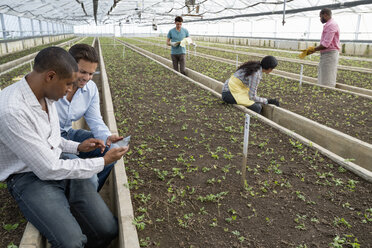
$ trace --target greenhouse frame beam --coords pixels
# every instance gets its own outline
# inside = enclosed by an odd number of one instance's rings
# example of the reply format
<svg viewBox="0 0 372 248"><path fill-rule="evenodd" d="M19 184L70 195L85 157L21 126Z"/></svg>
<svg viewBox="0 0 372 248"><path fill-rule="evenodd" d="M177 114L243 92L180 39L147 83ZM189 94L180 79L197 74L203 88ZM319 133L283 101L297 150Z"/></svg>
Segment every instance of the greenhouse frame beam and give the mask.
<svg viewBox="0 0 372 248"><path fill-rule="evenodd" d="M315 6L303 8L293 9L286 10L286 14L294 14L298 13L311 11L320 10L324 8L337 9L349 8L354 7L361 5L372 4L371 0L361 0L357 1L351 2L346 2L340 3ZM228 16L213 18L204 19L196 20L184 21L184 23L198 22L209 21L214 21L228 19L232 19L246 17L254 17L268 15L278 15L283 13L283 11L275 11L271 12L266 12L247 14L238 15L232 16ZM164 24L174 24L172 23L161 23Z"/></svg>

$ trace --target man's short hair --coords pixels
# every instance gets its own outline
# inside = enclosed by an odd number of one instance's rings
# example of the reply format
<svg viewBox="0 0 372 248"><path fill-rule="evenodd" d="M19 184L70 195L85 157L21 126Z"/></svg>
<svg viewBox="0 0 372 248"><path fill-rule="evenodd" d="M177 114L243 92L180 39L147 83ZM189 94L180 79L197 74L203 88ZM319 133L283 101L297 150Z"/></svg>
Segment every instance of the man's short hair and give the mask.
<svg viewBox="0 0 372 248"><path fill-rule="evenodd" d="M72 73L78 71L78 66L76 62L72 56L64 49L56 46L51 46L53 47L48 47L41 50L36 56L34 60L34 65L33 70L39 73L50 71L54 71L61 78L68 78L72 77Z"/></svg>
<svg viewBox="0 0 372 248"><path fill-rule="evenodd" d="M175 19L175 22L183 22L183 18L181 16L177 16Z"/></svg>
<svg viewBox="0 0 372 248"><path fill-rule="evenodd" d="M332 16L332 12L331 9L327 8L325 8L321 10L320 15L321 15L325 14L331 17Z"/></svg>
<svg viewBox="0 0 372 248"><path fill-rule="evenodd" d="M96 51L92 46L85 44L75 44L69 49L69 53L73 56L77 63L82 59L93 63L98 63L99 61L98 55Z"/></svg>

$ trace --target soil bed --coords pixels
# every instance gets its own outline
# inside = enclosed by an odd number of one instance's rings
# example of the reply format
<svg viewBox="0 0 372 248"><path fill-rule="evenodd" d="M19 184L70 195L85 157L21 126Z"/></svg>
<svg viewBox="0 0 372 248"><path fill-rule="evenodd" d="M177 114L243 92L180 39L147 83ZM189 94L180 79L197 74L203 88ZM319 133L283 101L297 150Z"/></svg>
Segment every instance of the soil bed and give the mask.
<svg viewBox="0 0 372 248"><path fill-rule="evenodd" d="M19 209L15 201L9 193L5 183L0 182L0 221L1 225L0 232L0 247L5 247L14 248L16 247L11 247L11 244L18 246L21 240L26 224L27 223Z"/></svg>
<svg viewBox="0 0 372 248"><path fill-rule="evenodd" d="M282 107L322 124L340 131L369 143L372 143L372 132L371 128L372 124L372 101L365 98L320 87L304 84L299 89L299 82L272 75L264 74L262 81L258 88L258 95L267 98L279 98ZM222 82L229 78L236 70L235 66L199 57L189 56L187 59L187 67ZM134 44L142 48L169 59L170 57L170 51L160 47L136 42L131 39L124 40Z"/></svg>
<svg viewBox="0 0 372 248"><path fill-rule="evenodd" d="M212 95L146 58L126 49L125 59L117 55L121 48L103 44L113 42L108 38L103 38L101 43L112 94L118 128L120 135L132 135L130 152L125 156L126 169L135 213L135 222L142 247L342 247L349 247L354 242L364 247L372 243L371 204L372 185L343 169L322 155L255 119L251 119L247 183L244 189L240 186L244 115L231 105L226 105Z"/></svg>

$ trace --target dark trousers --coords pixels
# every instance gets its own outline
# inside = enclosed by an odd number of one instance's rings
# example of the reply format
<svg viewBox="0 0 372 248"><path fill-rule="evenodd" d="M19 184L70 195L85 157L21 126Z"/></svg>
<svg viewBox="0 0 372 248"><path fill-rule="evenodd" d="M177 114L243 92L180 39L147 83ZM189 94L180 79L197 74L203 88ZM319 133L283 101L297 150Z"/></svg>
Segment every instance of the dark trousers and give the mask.
<svg viewBox="0 0 372 248"><path fill-rule="evenodd" d="M80 143L90 138L94 138L93 133L90 131L82 129L73 129L71 128L68 132L64 131L61 132L61 136L66 139L69 140L75 141ZM92 183L96 186L98 192L102 188L112 169L116 162L112 162L114 163L104 166L103 170L96 175L98 176L93 176L91 179ZM64 153L65 157L72 159L79 157L80 158L88 158L103 157L106 153L107 151L113 147L116 147L116 144L112 144L110 148L106 148L104 152L102 154L100 149L98 148L90 152L80 152L79 155Z"/></svg>
<svg viewBox="0 0 372 248"><path fill-rule="evenodd" d="M185 75L186 57L186 55L184 54L171 54L172 61L173 65L173 69L180 72L181 73Z"/></svg>
<svg viewBox="0 0 372 248"><path fill-rule="evenodd" d="M235 99L231 93L232 92L228 91L226 92L222 92L222 100L227 103L232 104L237 104L236 100ZM250 109L255 112L260 114L262 110L262 105L259 103L254 103L253 105L249 106L246 107L249 109Z"/></svg>
<svg viewBox="0 0 372 248"><path fill-rule="evenodd" d="M15 174L8 178L7 183L9 191L16 201L26 219L31 222L50 243L52 247L75 248L79 247L92 248L98 248L107 247L110 243L118 234L118 225L117 220L113 215L89 179L40 180L34 173L30 172Z"/></svg>

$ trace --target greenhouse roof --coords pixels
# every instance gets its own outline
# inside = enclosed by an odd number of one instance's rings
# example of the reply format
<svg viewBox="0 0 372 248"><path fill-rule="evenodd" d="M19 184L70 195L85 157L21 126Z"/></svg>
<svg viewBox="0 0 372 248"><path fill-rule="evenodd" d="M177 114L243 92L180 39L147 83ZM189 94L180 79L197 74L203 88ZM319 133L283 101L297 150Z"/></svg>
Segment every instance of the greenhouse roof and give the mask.
<svg viewBox="0 0 372 248"><path fill-rule="evenodd" d="M0 6L0 13L24 17L41 20L59 22L72 25L95 24L123 24L127 23L148 24L155 23L160 24L169 23L173 23L175 16L183 16L184 22L229 20L233 21L239 18L247 18L251 17L263 19L264 18L284 18L283 9L287 15L299 15L303 16L310 13L314 17L314 11L318 12L322 7L330 7L336 13L352 12L357 13L372 13L372 0L358 0L354 1L336 0L282 0L278 1L272 0L124 0L26 0L22 1L6 0L2 0Z"/></svg>

